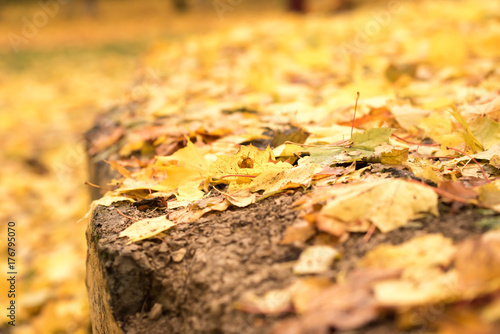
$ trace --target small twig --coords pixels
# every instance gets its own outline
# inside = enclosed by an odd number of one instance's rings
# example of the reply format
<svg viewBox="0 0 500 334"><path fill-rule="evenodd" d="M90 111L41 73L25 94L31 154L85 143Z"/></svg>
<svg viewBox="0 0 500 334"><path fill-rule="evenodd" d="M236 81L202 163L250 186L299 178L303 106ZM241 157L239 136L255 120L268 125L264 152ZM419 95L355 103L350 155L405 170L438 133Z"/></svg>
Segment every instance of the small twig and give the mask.
<svg viewBox="0 0 500 334"><path fill-rule="evenodd" d="M468 157L474 161L479 167L487 182L490 183L492 183L491 182L486 174L484 170L477 160L473 157L465 152L455 148L450 147L446 147L446 149L454 150L455 151L467 156Z"/></svg>
<svg viewBox="0 0 500 334"><path fill-rule="evenodd" d="M100 186L87 181L84 184L92 187L100 189L109 191L110 189L105 188Z"/></svg>
<svg viewBox="0 0 500 334"><path fill-rule="evenodd" d="M362 240L364 242L368 242L375 231L376 229L376 225L372 223Z"/></svg>
<svg viewBox="0 0 500 334"><path fill-rule="evenodd" d="M321 144L317 145L313 144L302 144L289 141L287 141L283 144L289 144L298 146L303 147L330 147L345 146L343 145L348 144L351 142L348 140L343 140L328 144Z"/></svg>
<svg viewBox="0 0 500 334"><path fill-rule="evenodd" d="M351 132L351 142L352 140L353 131L355 120L356 114L358 101L359 99L360 94L361 93L357 92L357 96L356 99L354 112L352 121Z"/></svg>
<svg viewBox="0 0 500 334"><path fill-rule="evenodd" d="M128 216L124 214L118 209L117 208L117 213L126 218L136 221L140 220L139 219Z"/></svg>

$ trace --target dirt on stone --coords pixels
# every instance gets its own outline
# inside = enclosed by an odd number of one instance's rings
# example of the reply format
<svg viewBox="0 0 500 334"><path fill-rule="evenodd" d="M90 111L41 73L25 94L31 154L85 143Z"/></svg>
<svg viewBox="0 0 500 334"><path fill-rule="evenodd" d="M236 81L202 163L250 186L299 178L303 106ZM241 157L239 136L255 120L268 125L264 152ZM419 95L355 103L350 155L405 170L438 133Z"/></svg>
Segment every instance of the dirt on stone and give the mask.
<svg viewBox="0 0 500 334"><path fill-rule="evenodd" d="M99 254L105 261L108 288L112 296L111 301L115 316L126 333L267 333L277 321L294 315L290 313L282 315L263 315L247 313L234 308L234 304L248 291L260 295L272 289L287 288L297 277L291 272L294 262L306 246L318 242L328 242L328 236L318 233L303 245L280 245L286 228L299 218L299 212L292 207L293 202L303 195L303 191L295 191L268 198L246 208L231 208L223 212L211 212L194 223L178 225L160 236L128 245L126 239L118 237L119 233L135 221L118 214L117 209L127 216L137 218L155 217L166 213L164 209L158 208L142 211L127 203L122 203L109 207L99 207L95 210L90 227L89 242L97 242ZM482 234L487 229L476 224L484 216L473 207L463 207L456 212L443 203L440 207L441 217L427 216L404 228L385 234L376 232L367 242L363 240L364 234L351 234L350 238L340 246L342 257L331 270L321 274L334 281L339 272L346 272L354 268L358 260L368 251L380 244L398 244L427 233L441 233L457 242L468 237ZM398 333L393 321L382 319L361 330L348 332L353 334L370 333Z"/></svg>

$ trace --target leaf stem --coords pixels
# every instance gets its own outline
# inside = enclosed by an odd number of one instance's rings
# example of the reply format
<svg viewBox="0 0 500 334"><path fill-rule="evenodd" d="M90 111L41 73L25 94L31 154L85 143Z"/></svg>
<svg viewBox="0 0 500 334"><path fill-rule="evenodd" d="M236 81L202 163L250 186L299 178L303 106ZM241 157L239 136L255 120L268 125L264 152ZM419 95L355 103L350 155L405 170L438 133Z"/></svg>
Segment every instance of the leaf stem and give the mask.
<svg viewBox="0 0 500 334"><path fill-rule="evenodd" d="M117 213L126 218L136 221L140 220L139 219L128 216L124 214L118 209L117 208Z"/></svg>
<svg viewBox="0 0 500 334"><path fill-rule="evenodd" d="M358 101L359 99L360 94L358 91L357 94L355 105L354 113L352 121L351 132L351 142L352 140L353 131L355 120L356 114Z"/></svg>
<svg viewBox="0 0 500 334"><path fill-rule="evenodd" d="M376 225L372 223L362 240L364 242L368 242L375 231L376 229Z"/></svg>

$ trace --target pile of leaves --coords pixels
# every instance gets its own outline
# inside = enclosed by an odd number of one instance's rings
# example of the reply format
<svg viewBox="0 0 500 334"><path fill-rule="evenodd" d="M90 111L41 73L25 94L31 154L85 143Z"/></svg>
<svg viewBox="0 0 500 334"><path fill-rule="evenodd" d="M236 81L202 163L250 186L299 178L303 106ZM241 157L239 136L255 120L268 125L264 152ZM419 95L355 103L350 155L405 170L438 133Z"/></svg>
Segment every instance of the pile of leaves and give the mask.
<svg viewBox="0 0 500 334"><path fill-rule="evenodd" d="M226 32L190 38L177 45L158 45L146 55L144 72L125 103L116 107L110 118L98 125L101 133L90 149L91 155L107 157L111 166L120 174L107 188L108 192L91 207L129 200L139 207L166 207L166 215L136 221L120 234L132 243L157 236L178 224L190 224L209 211L222 211L231 206L242 208L279 193L305 188L306 194L294 204L302 218L290 227L283 243L303 243L318 231L332 235L332 243L312 245L304 250L293 270L298 279L288 288L260 296L250 295L235 306L245 311L269 314L296 312L297 317L276 325L276 333L323 332L326 328L357 329L387 313L396 314L401 329L433 325L442 333L491 333L500 319L500 218L500 69L500 17L497 5L484 1L464 1L458 5L453 2L399 2L395 8L362 8L346 16L278 19L233 28ZM364 256L353 271L337 276L335 283L322 277L342 255L337 248L355 233L364 233L367 240L374 234L412 227L416 220L427 215L438 216L443 205L458 213L464 208L478 208L491 215L486 224L489 231L479 238L456 243L440 234L422 235L400 245L381 245ZM431 318L424 312L430 308L440 309ZM374 17L386 13L386 24L382 24ZM378 26L375 33L369 26Z"/></svg>

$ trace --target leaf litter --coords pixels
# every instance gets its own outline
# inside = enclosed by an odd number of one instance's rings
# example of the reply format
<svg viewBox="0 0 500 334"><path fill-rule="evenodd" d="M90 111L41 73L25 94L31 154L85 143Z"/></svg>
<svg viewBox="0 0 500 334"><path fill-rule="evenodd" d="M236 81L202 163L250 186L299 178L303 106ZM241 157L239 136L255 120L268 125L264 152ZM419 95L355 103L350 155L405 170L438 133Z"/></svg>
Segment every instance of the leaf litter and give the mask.
<svg viewBox="0 0 500 334"><path fill-rule="evenodd" d="M415 4L407 3L392 23L403 37L403 44L389 31L383 31L365 52L346 54L333 47L329 37L346 22L321 19L309 22L302 32L304 39L297 39L294 32L301 22L287 19L279 22L279 34L273 32L277 22L268 22L184 41L188 53L181 55L167 46L158 46L145 60L154 63L167 59L180 64L186 58L194 61L190 67L173 72L154 85L145 84L146 96L133 113L120 115L122 123L139 116L154 119L146 134L142 124L131 126L119 141L122 150L113 154L113 166L127 178L116 179L102 206L126 198L135 201L161 196L169 203L166 216L134 222L121 235L132 243L152 237L178 224L192 223L210 211L223 211L230 207L245 208L264 198L299 189L307 193L295 203L301 220L288 228L283 244L308 244L293 267L297 280L286 290L272 290L260 297L250 292L234 307L244 311L265 314L299 314L276 325L275 333L324 332L330 328L354 330L384 317L389 312L397 316L401 331L424 325L446 334L447 316L461 305L479 317L479 326L487 329L498 324L498 249L500 241L496 230L456 243L440 234L419 235L400 245L382 245L366 253L349 272L324 279L342 256L340 248L362 232L366 241L377 235L415 229L422 220L431 219L439 225L439 212L449 205L456 213L462 208L500 211L498 174L498 122L500 118L498 80L498 38L484 22L498 27L498 22L487 15L489 6L484 2L462 4L457 8L446 2L441 9L426 2L419 10L431 17L447 17L449 25L443 32L414 16ZM418 315L420 309L439 304L445 311L430 320ZM134 152L141 152L143 167L125 172L122 166L133 160ZM458 31L463 20L471 26L465 33L472 41L466 42ZM361 9L351 14L354 19L367 20L368 12ZM280 129L285 123L295 130L285 136ZM479 308L473 302L480 299L490 301ZM315 235L334 240L327 246ZM356 90L361 92L361 98L354 103ZM231 80L221 80L221 73L225 73ZM175 88L183 85L187 87L184 91Z"/></svg>

